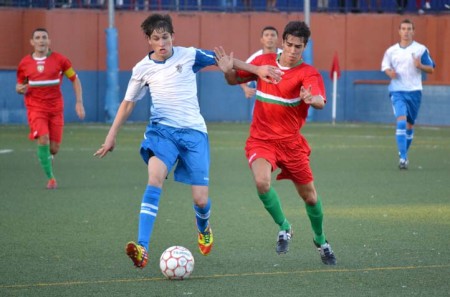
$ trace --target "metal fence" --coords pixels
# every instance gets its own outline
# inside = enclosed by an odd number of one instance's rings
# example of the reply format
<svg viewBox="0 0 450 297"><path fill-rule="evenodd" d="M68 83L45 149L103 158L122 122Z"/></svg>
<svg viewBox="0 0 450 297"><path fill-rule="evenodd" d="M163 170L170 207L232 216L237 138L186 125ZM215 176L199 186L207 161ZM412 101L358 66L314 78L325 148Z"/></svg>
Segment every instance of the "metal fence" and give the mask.
<svg viewBox="0 0 450 297"><path fill-rule="evenodd" d="M253 11L288 12L296 12L303 11L304 4L304 0L274 0L270 1L262 0L115 0L115 9L120 10L179 11L221 11L233 13ZM450 13L450 0L409 0L311 0L311 12L332 13L400 13L412 12L420 14L425 14ZM56 8L75 9L106 9L108 4L108 0L0 0L0 7L37 8L41 8L52 9ZM271 2L276 5L270 5Z"/></svg>

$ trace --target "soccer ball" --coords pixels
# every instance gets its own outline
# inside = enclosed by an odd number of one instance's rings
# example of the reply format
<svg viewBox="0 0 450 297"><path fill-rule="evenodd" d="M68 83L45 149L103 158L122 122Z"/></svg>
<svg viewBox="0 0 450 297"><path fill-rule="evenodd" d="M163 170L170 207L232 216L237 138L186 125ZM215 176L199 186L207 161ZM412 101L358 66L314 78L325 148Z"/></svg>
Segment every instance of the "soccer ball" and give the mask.
<svg viewBox="0 0 450 297"><path fill-rule="evenodd" d="M160 268L163 275L169 279L174 280L182 280L188 278L193 271L194 267L194 258L191 252L187 248L180 246L173 246L166 249L162 254L160 258Z"/></svg>

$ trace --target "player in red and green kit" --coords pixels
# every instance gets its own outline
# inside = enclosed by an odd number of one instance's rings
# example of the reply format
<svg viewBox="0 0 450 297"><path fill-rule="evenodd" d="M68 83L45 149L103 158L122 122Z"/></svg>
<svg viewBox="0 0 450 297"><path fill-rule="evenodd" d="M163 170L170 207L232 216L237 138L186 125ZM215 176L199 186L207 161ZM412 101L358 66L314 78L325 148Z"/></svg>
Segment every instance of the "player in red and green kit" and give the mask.
<svg viewBox="0 0 450 297"><path fill-rule="evenodd" d="M271 185L271 173L277 169L282 169L276 179L291 179L299 195L304 201L307 214L310 220L314 235L313 241L319 252L323 263L329 265L336 265L336 258L326 238L323 228L323 217L322 202L315 189L309 158L311 150L306 139L300 132L306 120L309 108L322 109L326 103L323 79L316 69L302 61L302 55L310 36L310 30L304 22L294 21L288 23L284 30L282 37L282 54L271 53L262 55L254 59L251 63L258 66L263 65L270 65L278 67L283 73L282 78L278 83L266 83L248 72L232 69L242 63L234 58L232 54L227 55L222 48L216 49L216 55L219 66L224 73L229 84L239 84L252 80L257 80L256 101L253 118L250 129L250 135L247 140L245 149L249 165L252 171L259 198L279 228L276 250L277 254L283 254L289 251L288 245L293 234L291 226L284 214L277 192Z"/></svg>
<svg viewBox="0 0 450 297"><path fill-rule="evenodd" d="M57 185L52 166L53 156L58 153L62 139L64 122L64 104L61 89L63 74L72 82L76 98L76 104L75 109L77 114L80 119L84 119L85 115L82 96L82 88L81 83L75 72L69 59L59 53L53 52L49 49L50 41L47 30L43 28L38 28L33 31L30 42L34 49L33 53L24 57L20 62L17 71L17 80L16 89L17 93L25 95L25 103L30 130L29 139L37 141L38 146L38 150L37 154L41 165L48 179L47 185L47 189L56 189Z"/></svg>

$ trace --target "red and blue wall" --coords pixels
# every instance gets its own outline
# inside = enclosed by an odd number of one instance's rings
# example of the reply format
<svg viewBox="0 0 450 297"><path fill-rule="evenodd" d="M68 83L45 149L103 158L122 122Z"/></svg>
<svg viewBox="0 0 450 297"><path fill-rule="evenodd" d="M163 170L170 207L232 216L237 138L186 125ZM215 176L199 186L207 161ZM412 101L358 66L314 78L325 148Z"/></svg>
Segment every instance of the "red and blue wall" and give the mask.
<svg viewBox="0 0 450 297"><path fill-rule="evenodd" d="M402 19L410 17L416 24L416 40L427 45L437 65L435 73L428 76L425 83L422 110L418 120L419 124L438 125L450 125L450 69L450 15L349 14L324 14L312 13L311 20L314 65L323 75L327 89L328 103L325 109L314 113L312 121L331 121L331 111L332 83L329 74L334 54L338 54L341 73L338 85L337 121L391 123L393 118L387 92L387 78L379 69L384 51L398 40L397 27ZM0 13L0 26L4 29L2 33L4 42L0 44L0 123L26 123L26 116L22 97L15 93L15 70L21 58L32 51L29 41L31 33L35 27L46 27L50 34L51 48L68 56L71 60L81 79L88 122L104 122L106 118L105 105L106 83L106 29L108 25L108 16L105 10L62 9L44 10L39 9L1 8ZM234 52L235 56L244 60L260 47L259 41L260 31L266 25L276 26L281 34L286 23L292 20L303 20L303 13L267 13L263 12L235 13L192 12L169 12L173 19L175 30L175 44L210 49L219 46ZM226 85L221 72L214 67L210 67L198 74L199 99L203 115L207 121L249 121L250 105L239 87ZM152 12L134 11L117 11L115 17L115 25L118 31L119 53L119 98L123 98L132 68L150 49L139 25ZM66 80L63 86L66 102L66 122L76 122L73 89ZM147 121L149 114L149 99L139 103L130 120L137 121Z"/></svg>

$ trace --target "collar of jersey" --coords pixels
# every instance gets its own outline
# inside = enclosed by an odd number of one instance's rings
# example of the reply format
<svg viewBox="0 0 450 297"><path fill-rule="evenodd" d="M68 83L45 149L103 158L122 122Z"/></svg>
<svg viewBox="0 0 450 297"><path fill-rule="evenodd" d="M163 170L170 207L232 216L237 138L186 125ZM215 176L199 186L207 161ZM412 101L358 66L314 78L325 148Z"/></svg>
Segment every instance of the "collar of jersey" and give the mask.
<svg viewBox="0 0 450 297"><path fill-rule="evenodd" d="M174 51L175 51L174 47L172 47L172 55L167 59L163 61L160 61L151 59L151 54L155 52L153 51L149 52L148 56L150 60L154 62L154 63L161 64L166 64L164 63L174 55Z"/></svg>
<svg viewBox="0 0 450 297"><path fill-rule="evenodd" d="M414 42L414 39L409 45L405 46L406 47L401 46L400 41L398 44L401 49L405 49L411 46Z"/></svg>
<svg viewBox="0 0 450 297"><path fill-rule="evenodd" d="M279 60L281 56L281 53L277 54L276 62L280 69L284 69L285 70L293 68L303 63L303 59L301 58L298 63L292 66L293 67L288 67L280 65Z"/></svg>
<svg viewBox="0 0 450 297"><path fill-rule="evenodd" d="M45 57L40 57L38 58L33 56L34 52L31 53L31 57L35 60L43 60L50 56L52 52L50 48L49 50Z"/></svg>

